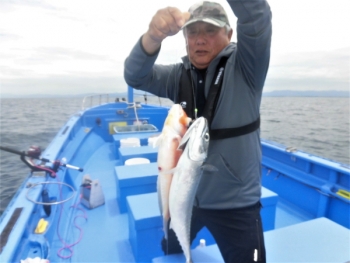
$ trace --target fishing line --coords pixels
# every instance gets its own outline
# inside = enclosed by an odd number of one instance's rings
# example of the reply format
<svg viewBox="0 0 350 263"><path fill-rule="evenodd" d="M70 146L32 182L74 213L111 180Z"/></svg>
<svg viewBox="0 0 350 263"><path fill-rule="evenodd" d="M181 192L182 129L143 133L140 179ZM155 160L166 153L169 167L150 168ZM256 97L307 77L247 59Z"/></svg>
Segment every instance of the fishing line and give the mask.
<svg viewBox="0 0 350 263"><path fill-rule="evenodd" d="M82 211L83 213L84 214L77 215L74 217L73 222L74 226L79 230L79 237L75 243L69 244L64 240L60 234L59 227L61 225L61 221L63 213L64 203L61 203L58 221L57 226L57 230L56 228L57 234L59 239L63 245L57 252L57 254L60 258L65 259L69 259L73 256L74 252L75 251L71 248L82 241L83 234L83 229L76 223L76 219L80 217L84 218L86 221L87 219L86 211L82 208L77 206L79 206L80 205L82 196L80 194L79 197L78 202L73 205L69 207L71 208ZM60 189L59 190L61 200L63 198L63 194L61 186L61 185L65 183L60 182L58 177L56 177L59 184ZM66 255L62 255L63 251L65 251L68 250L70 254Z"/></svg>
<svg viewBox="0 0 350 263"><path fill-rule="evenodd" d="M175 52L175 56L173 65L173 69L170 71L169 76L167 80L166 87L166 91L168 92L168 84L169 86L171 81L170 77L174 69L174 77L173 81L174 89L172 90L179 90L176 88L180 86L180 81L179 77L181 78L182 71L182 67L180 66L179 65L179 57L181 61L181 57L183 53L184 50L188 56L189 60L189 66L191 78L192 89L194 101L195 114L195 118L197 118L197 110L195 96L195 92L192 74L191 63L189 54L188 49L188 38L186 38L186 34L182 32L185 39L185 47L181 46L178 47ZM170 231L174 232L173 233L173 237L176 241L177 239L176 234L173 229L170 229L171 219L172 218L170 218L166 227L167 229L168 234L168 238L166 239L164 235L164 240L166 244L165 250L166 248L165 254L169 256L169 247ZM177 99L178 101L178 94L177 94L173 97ZM171 97L168 93L167 97Z"/></svg>
<svg viewBox="0 0 350 263"><path fill-rule="evenodd" d="M72 257L74 253L74 250L71 248L74 246L81 242L81 241L83 237L83 229L77 224L76 220L79 218L84 218L86 221L87 219L86 211L81 207L80 207L82 195L80 195L78 200L76 204L73 205L69 208L71 208L82 211L82 214L79 214L74 217L73 221L75 228L77 228L79 231L79 236L76 242L75 242L71 244L67 244L59 234L59 232L58 231L59 238L63 245L63 247L58 250L57 253L57 254L60 258L67 259ZM69 251L69 254L65 256L61 253L66 250L67 250ZM60 214L61 217L62 212L62 208Z"/></svg>
<svg viewBox="0 0 350 263"><path fill-rule="evenodd" d="M179 48L172 49L169 53L168 55L170 63L169 62L167 63L169 67L172 67L168 75L165 86L166 92L166 96L164 97L168 98L174 103L172 99L172 97L175 101L178 100L178 94L169 94L169 86L173 85L174 87L173 91L177 91L176 87L180 86L179 85L179 80L178 76L180 76L179 72L180 68L179 63L181 60L181 55L184 50L186 50L186 48L181 45L177 44L176 39L177 35L175 35L171 37L169 41L173 40L174 42L173 44L171 41L171 47L177 46ZM160 96L159 98L158 96L159 102L161 102ZM170 57L170 55L174 55ZM180 32L179 30L178 35Z"/></svg>
<svg viewBox="0 0 350 263"><path fill-rule="evenodd" d="M134 111L136 119L136 124L139 125L140 125L139 118L138 119L137 109L136 111L137 105L135 101L132 106L134 109Z"/></svg>
<svg viewBox="0 0 350 263"><path fill-rule="evenodd" d="M189 44L189 42L187 33L185 32L186 28L184 28L183 31L183 35L185 39L186 46L186 50L188 58L189 67L190 71L190 80L192 89L192 93L194 106L194 119L197 119L197 115L198 111L196 103L196 91L194 85L194 79L192 73L193 75L192 68L191 59L190 54L188 42Z"/></svg>
<svg viewBox="0 0 350 263"><path fill-rule="evenodd" d="M36 183L30 186L26 194L26 198L30 201L36 204L41 205L56 205L64 203L68 201L73 198L75 193L75 189L70 185L62 182L55 182L49 181L51 182L42 182ZM72 195L67 198L67 199L59 201L53 202L41 202L34 200L29 197L29 192L35 187L41 185L47 185L51 184L57 184L59 187L60 192L63 189L60 187L65 186L71 189L72 191ZM62 200L62 195L61 198Z"/></svg>
<svg viewBox="0 0 350 263"><path fill-rule="evenodd" d="M138 104L135 102L131 103L129 103L128 108L133 108L134 110L134 112L136 120L136 126L138 127L138 131L140 131L140 127L142 124L139 120L138 116L137 109L136 109Z"/></svg>

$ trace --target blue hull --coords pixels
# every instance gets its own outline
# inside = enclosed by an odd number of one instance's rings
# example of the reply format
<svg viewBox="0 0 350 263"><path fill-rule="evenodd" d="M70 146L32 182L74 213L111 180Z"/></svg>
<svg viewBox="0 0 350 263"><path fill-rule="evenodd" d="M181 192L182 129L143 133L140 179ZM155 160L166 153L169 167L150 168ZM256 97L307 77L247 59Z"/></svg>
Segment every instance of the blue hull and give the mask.
<svg viewBox="0 0 350 263"><path fill-rule="evenodd" d="M37 257L46 258L53 262L185 262L183 255L177 255L164 257L160 247L160 241L163 235L162 226L156 195L156 182L157 172L156 159L157 149L148 145L150 138L161 131L168 109L164 107L144 105L135 109L124 103L111 103L89 109L71 117L41 156L51 160L61 160L65 158L69 164L83 168L84 172L65 168L58 171L56 179L40 172L28 175L0 219L1 247L0 262L19 262L24 259ZM317 262L323 258L329 262L345 262L350 260L350 170L347 166L267 141L262 141L263 161L262 159L263 204L262 215L264 226L268 262L292 262L297 261ZM220 254L213 238L207 230L203 229L192 245L194 262L222 262ZM155 129L127 131L117 128L134 125L135 121L154 125ZM122 147L127 138L137 138L140 147ZM91 188L82 188L83 176L88 174L92 181ZM137 165L125 165L125 161L136 158L142 158ZM197 248L200 238L206 239L207 247ZM47 190L51 206L42 197L43 189ZM313 261L308 260L309 255L313 255ZM141 163L146 158L150 163ZM48 206L51 211L47 213Z"/></svg>

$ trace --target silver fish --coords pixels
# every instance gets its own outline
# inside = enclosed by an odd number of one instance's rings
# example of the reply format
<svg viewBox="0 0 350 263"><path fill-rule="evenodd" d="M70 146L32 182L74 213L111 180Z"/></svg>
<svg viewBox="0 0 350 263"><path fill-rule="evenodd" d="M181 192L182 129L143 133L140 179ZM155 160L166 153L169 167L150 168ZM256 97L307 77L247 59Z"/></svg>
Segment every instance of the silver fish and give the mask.
<svg viewBox="0 0 350 263"><path fill-rule="evenodd" d="M203 169L210 169L214 170L214 167L204 167L204 161L206 160L209 143L209 136L207 120L203 117L200 117L191 125L182 139L179 146L181 148L185 147L176 167L174 171L173 179L171 184L169 201L170 217L171 217L170 226L175 232L186 258L186 262L188 263L192 262L190 248L190 226L192 214L192 209L197 189L202 175Z"/></svg>

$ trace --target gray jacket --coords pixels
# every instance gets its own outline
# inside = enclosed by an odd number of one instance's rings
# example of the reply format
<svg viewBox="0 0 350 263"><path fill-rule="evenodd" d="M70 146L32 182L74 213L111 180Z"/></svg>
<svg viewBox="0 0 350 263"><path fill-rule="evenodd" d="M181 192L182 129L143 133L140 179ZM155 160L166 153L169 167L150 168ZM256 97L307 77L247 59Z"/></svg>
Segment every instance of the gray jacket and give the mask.
<svg viewBox="0 0 350 263"><path fill-rule="evenodd" d="M240 127L253 122L259 117L259 111L263 88L269 64L272 29L270 8L267 2L263 0L254 0L240 1L228 1L237 19L237 43L231 43L212 61L207 70L205 85L205 96L207 96L217 64L222 56L228 56L222 87L216 110L211 127L215 129ZM260 200L261 190L261 158L260 131L258 130L249 134L227 139L210 141L207 163L211 164L218 168L218 172L204 172L197 192L195 205L206 209L226 209L243 207L255 204ZM124 76L128 85L134 88L150 92L158 96L177 101L179 82L183 67L188 68L190 64L187 56L183 58L183 63L168 65L158 65L154 63L159 53L150 56L145 53L140 40L132 50L125 62ZM195 74L193 83L198 83Z"/></svg>

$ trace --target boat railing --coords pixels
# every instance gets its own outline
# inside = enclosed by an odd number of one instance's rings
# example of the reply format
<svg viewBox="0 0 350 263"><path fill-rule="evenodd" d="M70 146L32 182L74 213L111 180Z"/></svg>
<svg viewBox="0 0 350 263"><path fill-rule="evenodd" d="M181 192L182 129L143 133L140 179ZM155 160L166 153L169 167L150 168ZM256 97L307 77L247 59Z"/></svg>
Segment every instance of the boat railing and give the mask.
<svg viewBox="0 0 350 263"><path fill-rule="evenodd" d="M116 97L111 94L107 93L103 94L99 94L89 95L84 97L82 103L82 110L84 110L91 107L100 105L112 102L123 101L125 101L125 98L120 98Z"/></svg>
<svg viewBox="0 0 350 263"><path fill-rule="evenodd" d="M124 97L119 97L115 94L106 93L89 95L84 97L82 103L82 108L81 108L83 111L88 108L90 108L94 106L98 106L104 104L114 102L124 102L133 103L134 101L134 97L139 102L146 104L156 105L163 106L170 106L174 103L170 101L171 100L165 98L161 98L152 94L144 92L145 93L134 93L130 87L127 95L127 99Z"/></svg>

